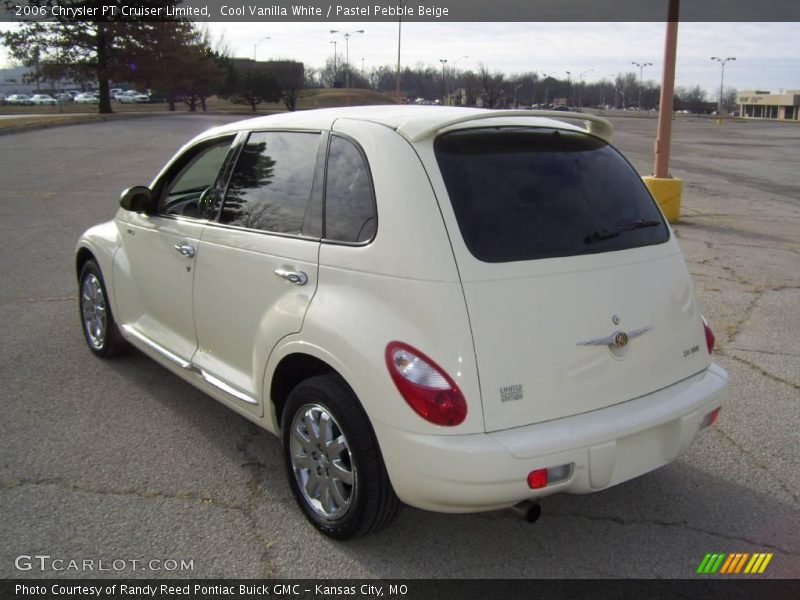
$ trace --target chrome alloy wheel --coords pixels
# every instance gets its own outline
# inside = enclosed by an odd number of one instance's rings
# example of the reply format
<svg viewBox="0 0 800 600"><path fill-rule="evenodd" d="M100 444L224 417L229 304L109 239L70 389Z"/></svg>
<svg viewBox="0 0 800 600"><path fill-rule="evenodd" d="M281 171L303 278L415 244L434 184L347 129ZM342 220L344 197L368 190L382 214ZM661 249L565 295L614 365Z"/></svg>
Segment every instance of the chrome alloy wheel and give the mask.
<svg viewBox="0 0 800 600"><path fill-rule="evenodd" d="M339 425L327 409L317 404L307 404L299 409L292 420L290 447L292 468L300 490L309 506L320 516L331 521L339 520L345 516L356 494L357 475L349 445Z"/></svg>
<svg viewBox="0 0 800 600"><path fill-rule="evenodd" d="M91 273L84 278L81 290L81 297L80 301L84 327L90 344L96 349L102 348L105 342L107 323L107 310L105 297L99 279Z"/></svg>

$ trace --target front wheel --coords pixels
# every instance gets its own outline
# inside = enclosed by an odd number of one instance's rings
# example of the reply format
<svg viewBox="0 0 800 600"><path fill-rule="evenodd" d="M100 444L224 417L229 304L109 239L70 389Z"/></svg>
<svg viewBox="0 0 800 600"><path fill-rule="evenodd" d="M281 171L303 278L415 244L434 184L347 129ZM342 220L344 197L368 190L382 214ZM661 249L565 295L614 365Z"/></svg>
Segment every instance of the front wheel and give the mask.
<svg viewBox="0 0 800 600"><path fill-rule="evenodd" d="M125 343L114 320L102 275L98 266L94 260L88 260L81 270L79 281L79 306L83 332L89 349L97 356L104 358L110 358L119 354L125 347Z"/></svg>
<svg viewBox="0 0 800 600"><path fill-rule="evenodd" d="M297 501L309 521L323 533L335 539L346 539L377 531L390 523L398 512L400 505L390 482L370 424L356 397L345 383L334 375L314 376L300 384L290 393L283 415L283 445L290 486Z"/></svg>

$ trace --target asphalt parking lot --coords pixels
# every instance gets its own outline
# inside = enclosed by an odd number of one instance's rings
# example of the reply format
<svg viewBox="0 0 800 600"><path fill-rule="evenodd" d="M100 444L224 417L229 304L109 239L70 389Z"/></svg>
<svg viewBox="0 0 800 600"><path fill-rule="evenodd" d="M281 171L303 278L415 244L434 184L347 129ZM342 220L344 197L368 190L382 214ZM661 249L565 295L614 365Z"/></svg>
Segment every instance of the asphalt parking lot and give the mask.
<svg viewBox="0 0 800 600"><path fill-rule="evenodd" d="M692 577L706 552L771 552L775 555L763 577L800 577L800 188L800 127L794 124L676 120L672 168L685 181L684 218L675 230L692 271L700 303L718 338L717 361L728 370L732 383L719 422L674 463L637 480L590 496L556 496L543 500L541 521L529 526L505 511L473 515L439 515L406 508L392 527L373 537L340 544L321 537L303 519L286 484L278 440L207 397L136 351L112 362L96 360L85 347L78 320L73 245L84 228L113 217L121 188L147 183L174 151L194 134L232 117L176 115L69 126L0 136L0 379L3 411L0 420L0 577L84 576L529 578L534 577ZM194 569L171 572L132 569L101 572L16 570L15 557L38 554L69 560L192 560ZM616 143L642 174L650 173L655 119L616 118Z"/></svg>

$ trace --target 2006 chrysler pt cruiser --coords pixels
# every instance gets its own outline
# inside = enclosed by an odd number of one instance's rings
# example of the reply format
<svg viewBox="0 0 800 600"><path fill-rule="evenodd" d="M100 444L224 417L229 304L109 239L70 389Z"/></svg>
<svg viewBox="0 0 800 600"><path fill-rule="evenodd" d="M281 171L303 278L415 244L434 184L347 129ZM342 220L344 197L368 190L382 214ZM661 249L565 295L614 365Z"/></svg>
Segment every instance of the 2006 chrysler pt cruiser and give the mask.
<svg viewBox="0 0 800 600"><path fill-rule="evenodd" d="M88 346L98 357L112 357L129 343L229 407L281 437L290 486L305 515L321 532L339 539L369 533L389 523L403 503L433 511L464 512L533 507L536 499L558 492L589 493L639 476L674 460L718 415L727 374L709 360L715 339L698 310L684 258L655 201L629 163L610 144L612 127L593 115L403 106L320 110L258 118L211 129L185 145L149 185L124 191L115 220L89 229L79 240L76 257L81 321Z"/></svg>

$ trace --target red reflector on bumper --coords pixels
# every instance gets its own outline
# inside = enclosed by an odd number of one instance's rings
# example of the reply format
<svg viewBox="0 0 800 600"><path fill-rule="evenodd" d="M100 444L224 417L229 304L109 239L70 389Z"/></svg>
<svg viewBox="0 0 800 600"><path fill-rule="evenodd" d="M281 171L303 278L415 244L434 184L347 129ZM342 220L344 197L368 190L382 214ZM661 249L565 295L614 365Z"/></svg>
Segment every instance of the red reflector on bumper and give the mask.
<svg viewBox="0 0 800 600"><path fill-rule="evenodd" d="M527 482L530 488L534 489L538 489L547 486L548 482L548 469L538 469L530 472L527 478Z"/></svg>
<svg viewBox="0 0 800 600"><path fill-rule="evenodd" d="M702 421L700 429L704 429L713 425L717 421L721 408L722 407L718 407L706 415Z"/></svg>

